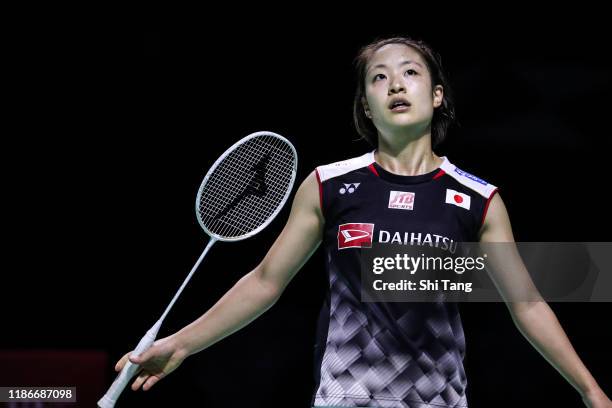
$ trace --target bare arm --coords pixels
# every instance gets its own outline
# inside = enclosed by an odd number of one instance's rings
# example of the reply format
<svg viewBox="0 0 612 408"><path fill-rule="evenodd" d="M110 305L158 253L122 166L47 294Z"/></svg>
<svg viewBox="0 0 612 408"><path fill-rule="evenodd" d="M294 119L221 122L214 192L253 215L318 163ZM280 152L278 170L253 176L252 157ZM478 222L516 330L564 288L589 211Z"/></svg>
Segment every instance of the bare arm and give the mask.
<svg viewBox="0 0 612 408"><path fill-rule="evenodd" d="M612 404L580 359L554 313L547 303L539 296L519 255L514 245L499 250L503 255L489 259L496 263L492 269L496 271L493 278L507 301L507 305L517 328L530 343L581 395L586 405L590 407L605 407L610 408ZM511 225L506 208L500 196L496 194L490 204L486 219L481 231L480 241L484 243L503 242L514 242ZM511 301L519 284L519 301ZM525 291L531 291L531 295L525 296Z"/></svg>
<svg viewBox="0 0 612 408"><path fill-rule="evenodd" d="M197 353L250 323L274 304L292 278L317 248L321 240L323 220L320 213L317 182L313 172L306 179L296 193L289 218L284 228L260 264L236 283L214 306L198 319L175 334L176 342L189 354Z"/></svg>
<svg viewBox="0 0 612 408"><path fill-rule="evenodd" d="M127 354L117 363L115 369L119 372L129 357L132 362L141 365L142 371L132 385L132 389L136 390L142 386L144 390L150 389L154 384L177 368L185 358L206 348L246 326L271 307L278 299L292 278L313 253L321 242L323 227L323 218L320 211L318 185L314 171L305 180L296 193L289 218L284 228L260 264L237 282L219 301L199 318L176 333L155 342L153 346L138 357Z"/></svg>

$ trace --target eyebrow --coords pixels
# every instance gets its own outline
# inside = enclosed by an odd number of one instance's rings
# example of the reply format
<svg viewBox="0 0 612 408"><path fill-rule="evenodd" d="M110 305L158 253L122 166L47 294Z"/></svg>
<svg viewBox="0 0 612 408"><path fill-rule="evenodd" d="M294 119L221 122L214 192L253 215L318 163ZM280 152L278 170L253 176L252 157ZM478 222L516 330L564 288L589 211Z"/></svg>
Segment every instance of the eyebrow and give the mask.
<svg viewBox="0 0 612 408"><path fill-rule="evenodd" d="M405 60L400 63L399 66L409 65L409 64L413 63L421 67L422 69L423 65L418 62L410 60ZM373 69L380 68L386 68L388 67L384 64L378 64L376 65L371 67L367 70L369 71Z"/></svg>

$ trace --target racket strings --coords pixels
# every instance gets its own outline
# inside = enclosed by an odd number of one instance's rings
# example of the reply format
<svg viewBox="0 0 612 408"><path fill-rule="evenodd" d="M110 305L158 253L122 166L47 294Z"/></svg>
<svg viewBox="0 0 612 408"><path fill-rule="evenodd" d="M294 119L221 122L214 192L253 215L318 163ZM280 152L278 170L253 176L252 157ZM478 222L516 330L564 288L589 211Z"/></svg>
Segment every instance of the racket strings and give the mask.
<svg viewBox="0 0 612 408"><path fill-rule="evenodd" d="M217 165L201 190L201 196L198 205L198 214L203 224L213 233L223 237L235 237L247 234L265 223L283 202L292 183L296 160L290 145L280 138L269 135L262 135L251 139L234 149Z"/></svg>
<svg viewBox="0 0 612 408"><path fill-rule="evenodd" d="M228 197L235 195L235 190L236 184L242 184L246 181L242 177L245 170L249 170L247 166L236 167L235 162L241 158L237 157L231 157L221 166L219 166L218 177L210 178L207 182L216 187L222 191L219 192L227 194L226 201ZM272 190L271 192L281 199L283 198L283 194L279 192L285 189L288 176L287 172L283 173L274 172L276 171L273 167L269 172L277 178L266 178L268 179L263 181L269 184L271 183L278 188ZM247 153L249 157L253 157L251 153ZM276 163L277 167L281 163ZM207 203L201 202L202 205ZM284 182L280 181L284 178ZM242 156L244 158L244 152Z"/></svg>
<svg viewBox="0 0 612 408"><path fill-rule="evenodd" d="M233 236L247 233L256 228L272 214L274 205L281 201L283 197L276 196L271 198L276 198L276 203L267 206L267 208L252 195L247 195L239 198L240 201L235 208L230 206L233 204L225 204L224 210L217 206L212 206L213 210L216 210L214 217L212 212L208 212L206 219L211 225L211 230L218 234ZM233 227L238 231L229 231L226 227ZM225 224L226 229L218 229L223 224ZM229 213L234 211L234 215Z"/></svg>
<svg viewBox="0 0 612 408"><path fill-rule="evenodd" d="M266 206L259 202L257 202L257 196L251 195L244 195L240 198L245 199L242 203L243 207L250 209L247 213L242 209L237 207L236 209L238 213L242 213L243 226L246 226L249 231L256 228L271 215L278 204L283 200L283 196L274 191L275 188L285 190L284 183L273 183L272 188L268 189L266 184L266 190L271 194L267 199L273 199L273 202L264 204L272 204ZM236 227L236 223L231 220L219 217L219 213L214 217L221 221L226 221L226 224ZM230 234L231 232L226 229L218 232L221 234ZM269 180L264 179L263 182L269 184ZM244 232L248 231L243 228L240 232ZM279 177L273 171L272 175ZM249 186L253 182L253 178L249 184ZM240 214L236 214L236 216L240 216ZM225 217L229 219L233 217Z"/></svg>

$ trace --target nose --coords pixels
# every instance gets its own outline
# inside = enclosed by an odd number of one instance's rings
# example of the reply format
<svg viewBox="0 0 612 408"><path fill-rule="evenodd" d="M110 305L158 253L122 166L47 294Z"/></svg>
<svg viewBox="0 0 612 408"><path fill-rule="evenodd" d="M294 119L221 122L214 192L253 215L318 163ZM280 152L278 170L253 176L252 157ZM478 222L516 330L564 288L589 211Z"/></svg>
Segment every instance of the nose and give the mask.
<svg viewBox="0 0 612 408"><path fill-rule="evenodd" d="M390 80L389 94L394 94L399 93L405 91L405 87L403 82L400 77L399 79L396 75L391 82Z"/></svg>

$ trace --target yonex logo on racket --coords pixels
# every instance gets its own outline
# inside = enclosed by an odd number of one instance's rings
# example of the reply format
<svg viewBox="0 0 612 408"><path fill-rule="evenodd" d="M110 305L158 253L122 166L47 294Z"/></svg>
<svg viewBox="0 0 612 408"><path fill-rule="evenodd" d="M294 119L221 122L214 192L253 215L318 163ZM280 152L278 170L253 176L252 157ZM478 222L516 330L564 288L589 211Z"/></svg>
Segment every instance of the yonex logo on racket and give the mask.
<svg viewBox="0 0 612 408"><path fill-rule="evenodd" d="M374 224L368 223L348 223L339 225L338 234L338 249L355 248L371 248L372 246Z"/></svg>
<svg viewBox="0 0 612 408"><path fill-rule="evenodd" d="M340 194L344 194L348 192L350 194L351 194L356 191L359 186L362 183L343 183L343 187L340 188L339 191Z"/></svg>

